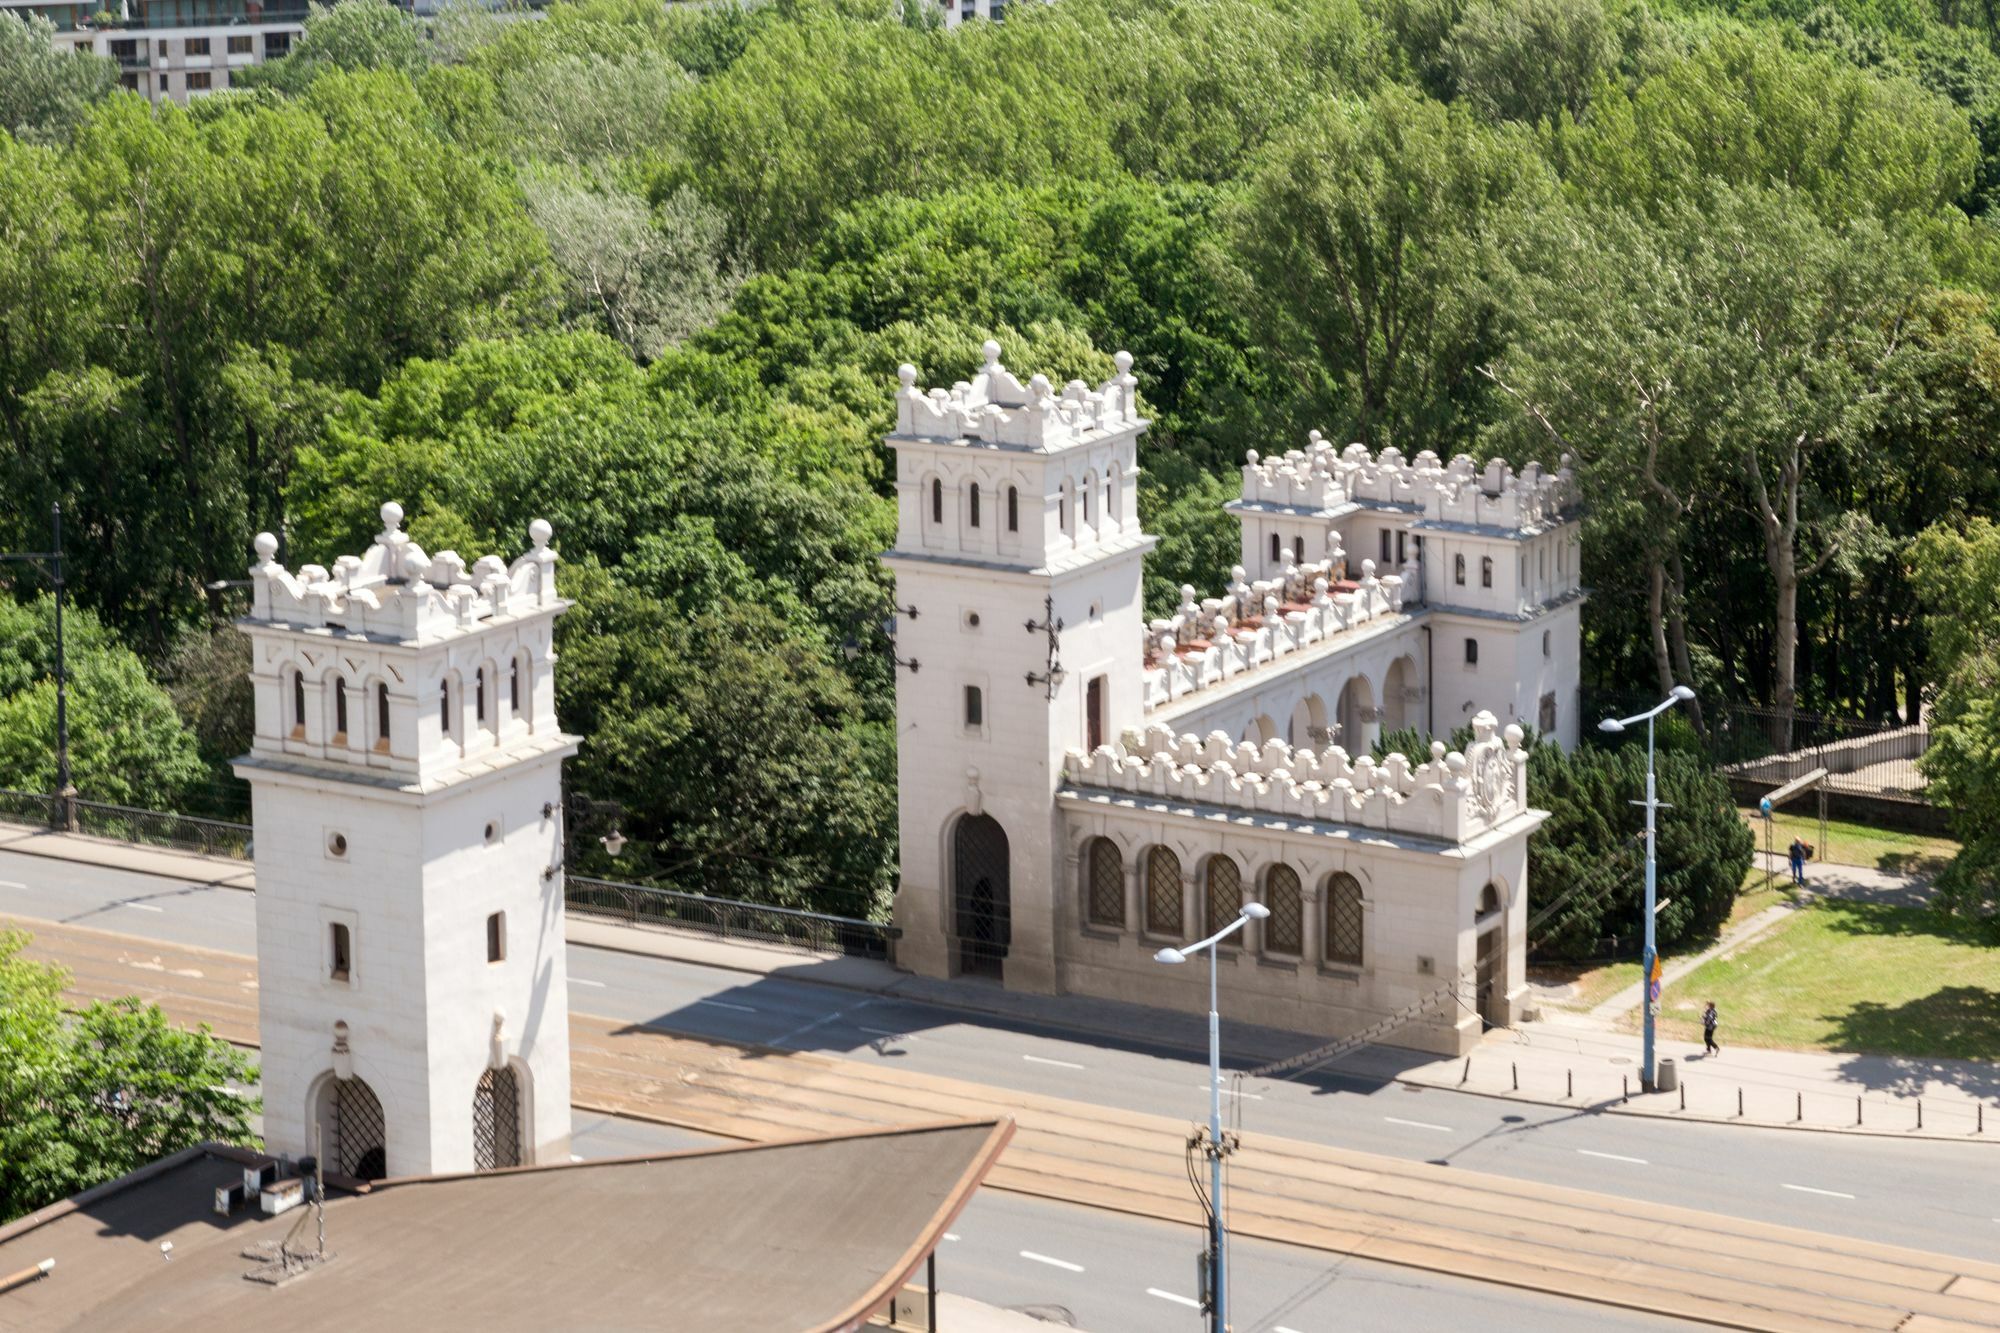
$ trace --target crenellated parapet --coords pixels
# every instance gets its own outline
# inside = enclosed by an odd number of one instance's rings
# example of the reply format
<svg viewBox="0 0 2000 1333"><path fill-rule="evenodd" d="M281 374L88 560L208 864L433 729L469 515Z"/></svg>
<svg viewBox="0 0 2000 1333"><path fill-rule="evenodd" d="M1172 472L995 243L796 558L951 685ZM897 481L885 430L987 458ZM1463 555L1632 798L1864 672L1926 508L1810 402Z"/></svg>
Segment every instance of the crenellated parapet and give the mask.
<svg viewBox="0 0 2000 1333"><path fill-rule="evenodd" d="M1138 414L1131 354L1121 351L1113 358L1118 372L1094 390L1083 380L1072 380L1058 391L1045 376L1036 374L1024 384L1000 362L1000 344L990 340L983 345L985 367L972 379L945 388L919 389L916 368L907 364L898 369L902 387L897 395L898 435L944 441L983 441L1016 445L1039 451L1054 451L1117 433L1141 429L1146 423Z"/></svg>
<svg viewBox="0 0 2000 1333"><path fill-rule="evenodd" d="M1272 739L1260 745L1234 742L1224 733L1177 735L1163 725L1126 733L1121 743L1068 752L1064 775L1074 787L1328 823L1345 824L1457 844L1466 843L1528 809L1527 762L1521 727L1510 724L1501 732L1493 713L1482 711L1473 718L1474 739L1462 754L1434 741L1428 761L1414 765L1403 755L1352 758L1338 746L1319 753Z"/></svg>
<svg viewBox="0 0 2000 1333"><path fill-rule="evenodd" d="M556 554L547 548L553 529L540 518L529 524L530 550L510 562L494 554L481 557L469 567L455 551L429 556L401 530L403 509L392 501L380 507L383 528L365 554L340 556L331 569L311 563L292 573L276 561L277 539L267 532L255 537L256 563L250 567L255 595L250 620L303 629L332 627L378 639L413 643L432 640L489 623L560 608L555 579Z"/></svg>
<svg viewBox="0 0 2000 1333"><path fill-rule="evenodd" d="M1314 430L1306 448L1271 457L1248 451L1242 471L1241 501L1247 504L1276 505L1317 512L1334 511L1350 505L1403 507L1432 521L1519 530L1544 525L1560 517L1577 497L1567 455L1553 472L1532 461L1517 473L1504 459L1493 458L1482 467L1464 453L1445 463L1431 450L1407 458L1392 446L1373 453L1358 442L1338 450Z"/></svg>
<svg viewBox="0 0 2000 1333"><path fill-rule="evenodd" d="M1281 578L1249 581L1242 565L1232 569L1232 582L1223 596L1197 600L1192 586L1183 586L1177 614L1150 621L1144 646L1144 706L1148 711L1191 693L1220 684L1403 609L1404 583L1398 575L1376 576L1374 560L1362 560L1359 579L1348 579L1346 555L1335 542L1326 559L1301 565L1289 559Z"/></svg>

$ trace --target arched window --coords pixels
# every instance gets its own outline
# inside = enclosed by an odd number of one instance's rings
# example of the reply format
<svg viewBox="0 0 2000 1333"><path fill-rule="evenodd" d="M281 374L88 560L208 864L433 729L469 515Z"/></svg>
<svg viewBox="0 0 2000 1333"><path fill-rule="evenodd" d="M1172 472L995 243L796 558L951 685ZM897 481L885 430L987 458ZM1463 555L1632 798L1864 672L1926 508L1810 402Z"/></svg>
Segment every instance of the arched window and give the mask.
<svg viewBox="0 0 2000 1333"><path fill-rule="evenodd" d="M1473 637L1466 637L1464 646L1465 666L1474 667L1478 662L1478 640Z"/></svg>
<svg viewBox="0 0 2000 1333"><path fill-rule="evenodd" d="M377 683L377 747L385 751L389 749L391 737L391 726L389 692L385 683Z"/></svg>
<svg viewBox="0 0 2000 1333"><path fill-rule="evenodd" d="M500 1069L485 1069L476 1087L473 1109L474 1170L493 1170L521 1165L520 1095L516 1073L511 1065Z"/></svg>
<svg viewBox="0 0 2000 1333"><path fill-rule="evenodd" d="M1107 518L1114 523L1119 522L1118 489L1115 476L1107 475L1105 486L1105 513Z"/></svg>
<svg viewBox="0 0 2000 1333"><path fill-rule="evenodd" d="M1466 581L1466 562L1465 557L1462 553L1454 555L1454 580L1456 585L1463 586Z"/></svg>
<svg viewBox="0 0 2000 1333"><path fill-rule="evenodd" d="M1007 490L1006 511L1007 531L1012 532L1018 532L1019 528L1018 499L1018 489L1010 485Z"/></svg>
<svg viewBox="0 0 2000 1333"><path fill-rule="evenodd" d="M979 485L975 482L970 484L968 494L968 522L970 527L975 529L981 527L981 498Z"/></svg>
<svg viewBox="0 0 2000 1333"><path fill-rule="evenodd" d="M1183 936L1182 883L1180 863L1175 853L1165 846L1155 846L1149 852L1146 867L1146 929L1151 933L1176 938Z"/></svg>
<svg viewBox="0 0 2000 1333"><path fill-rule="evenodd" d="M1303 564L1305 560L1305 541L1303 535L1295 535L1293 542L1294 559L1298 563Z"/></svg>
<svg viewBox="0 0 2000 1333"><path fill-rule="evenodd" d="M1337 871L1326 882L1325 958L1328 963L1359 966L1363 964L1363 911L1361 885L1350 875Z"/></svg>
<svg viewBox="0 0 2000 1333"><path fill-rule="evenodd" d="M448 678L440 681L439 704L440 723L443 734L448 738L452 731L450 684Z"/></svg>
<svg viewBox="0 0 2000 1333"><path fill-rule="evenodd" d="M1302 955L1303 925L1302 893L1298 873L1287 865L1281 863L1270 867L1265 879L1265 904L1271 913L1264 923L1264 947L1267 952L1293 956Z"/></svg>
<svg viewBox="0 0 2000 1333"><path fill-rule="evenodd" d="M509 693L509 711L510 715L518 716L520 709L520 696L519 689L520 663L518 657L510 662L509 667L508 687Z"/></svg>
<svg viewBox="0 0 2000 1333"><path fill-rule="evenodd" d="M335 740L344 743L348 729L348 713L346 687L342 677L336 676L334 681L335 689Z"/></svg>
<svg viewBox="0 0 2000 1333"><path fill-rule="evenodd" d="M1270 560L1274 565L1281 560L1282 556L1281 536L1275 532L1270 535Z"/></svg>
<svg viewBox="0 0 2000 1333"><path fill-rule="evenodd" d="M306 724L306 709L303 673L295 670L292 679L292 694L295 734L303 737Z"/></svg>
<svg viewBox="0 0 2000 1333"><path fill-rule="evenodd" d="M486 674L483 666L476 670L475 685L475 709L476 721L483 726L487 721L486 680Z"/></svg>
<svg viewBox="0 0 2000 1333"><path fill-rule="evenodd" d="M1092 839L1087 849L1084 862L1087 879L1087 908L1089 921L1093 925L1122 929L1125 924L1124 875L1120 850L1114 840L1104 837Z"/></svg>
<svg viewBox="0 0 2000 1333"><path fill-rule="evenodd" d="M941 525L943 517L943 498L941 480L933 479L931 491L931 497L932 523Z"/></svg>
<svg viewBox="0 0 2000 1333"><path fill-rule="evenodd" d="M1059 498L1059 528L1064 534L1073 535L1070 514L1070 503L1073 487L1072 483L1066 479L1062 483Z"/></svg>
<svg viewBox="0 0 2000 1333"><path fill-rule="evenodd" d="M1476 910L1476 920L1483 920L1498 912L1501 907L1501 896L1497 885L1489 882L1482 889Z"/></svg>
<svg viewBox="0 0 2000 1333"><path fill-rule="evenodd" d="M1481 587L1490 589L1493 585L1493 562L1491 557L1481 557Z"/></svg>
<svg viewBox="0 0 2000 1333"><path fill-rule="evenodd" d="M1226 855L1216 855L1209 858L1204 869L1204 892L1207 934L1213 934L1234 921L1242 911L1242 889L1240 869L1234 859Z"/></svg>
<svg viewBox="0 0 2000 1333"><path fill-rule="evenodd" d="M1095 478L1087 475L1084 480L1080 492L1081 514L1082 521L1085 526L1089 526L1092 522L1092 499L1095 488Z"/></svg>

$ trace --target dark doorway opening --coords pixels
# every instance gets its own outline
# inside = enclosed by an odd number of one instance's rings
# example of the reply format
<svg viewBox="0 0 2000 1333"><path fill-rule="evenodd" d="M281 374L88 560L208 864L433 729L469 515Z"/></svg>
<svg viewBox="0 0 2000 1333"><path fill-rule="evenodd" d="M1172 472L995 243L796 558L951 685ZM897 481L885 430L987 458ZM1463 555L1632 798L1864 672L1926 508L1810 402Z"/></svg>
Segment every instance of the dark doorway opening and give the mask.
<svg viewBox="0 0 2000 1333"><path fill-rule="evenodd" d="M988 815L962 816L954 832L953 928L958 950L958 969L961 974L1001 977L1011 935L1008 839L998 822Z"/></svg>

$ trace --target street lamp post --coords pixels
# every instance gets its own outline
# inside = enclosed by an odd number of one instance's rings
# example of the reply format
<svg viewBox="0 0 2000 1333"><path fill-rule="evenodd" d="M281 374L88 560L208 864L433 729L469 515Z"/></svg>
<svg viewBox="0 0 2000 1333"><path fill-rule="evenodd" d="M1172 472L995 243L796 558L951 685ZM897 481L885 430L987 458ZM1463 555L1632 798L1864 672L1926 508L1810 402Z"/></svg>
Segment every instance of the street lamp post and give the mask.
<svg viewBox="0 0 2000 1333"><path fill-rule="evenodd" d="M50 575L54 593L55 615L56 739L58 821L67 831L75 831L75 791L72 786L69 756L67 721L67 683L64 630L65 583L60 503L51 508L53 551L46 552L0 553L0 561L22 561L44 568Z"/></svg>
<svg viewBox="0 0 2000 1333"><path fill-rule="evenodd" d="M1652 986L1657 959L1656 932L1656 812L1658 808L1654 760L1655 719L1677 703L1694 700L1694 690L1683 685L1674 685L1665 700L1647 712L1623 719L1607 718L1600 722L1599 730L1616 735L1643 721L1647 729L1645 864L1643 919L1644 944L1641 984L1642 988L1643 1038L1641 1077L1642 1089L1648 1092L1655 1090L1656 1004Z"/></svg>
<svg viewBox="0 0 2000 1333"><path fill-rule="evenodd" d="M1211 1084L1209 1138L1207 1148L1211 1170L1209 1218L1210 1224L1208 1271L1210 1328L1216 1333L1224 1333L1227 1327L1227 1276L1223 1203L1223 1147L1220 1110L1221 1082L1216 946L1254 920L1262 920L1271 914L1265 905L1253 902L1244 905L1236 919L1214 934L1185 948L1162 947L1155 955L1155 961L1167 964L1183 964L1193 955L1207 950L1211 961L1208 1022Z"/></svg>

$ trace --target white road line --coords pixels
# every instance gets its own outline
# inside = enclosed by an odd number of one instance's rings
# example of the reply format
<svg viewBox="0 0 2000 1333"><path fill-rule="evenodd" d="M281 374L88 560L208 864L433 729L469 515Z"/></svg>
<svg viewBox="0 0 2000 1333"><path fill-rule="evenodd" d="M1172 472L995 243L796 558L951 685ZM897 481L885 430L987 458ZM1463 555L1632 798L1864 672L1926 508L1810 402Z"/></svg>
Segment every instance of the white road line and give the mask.
<svg viewBox="0 0 2000 1333"><path fill-rule="evenodd" d="M1024 1061L1076 1070L1082 1070L1086 1067L1081 1064L1060 1060L1041 1057L1025 1053L1022 1057Z"/></svg>
<svg viewBox="0 0 2000 1333"><path fill-rule="evenodd" d="M1150 1286L1146 1290L1149 1295L1193 1309L1201 1309L1200 1302L1191 1298Z"/></svg>
<svg viewBox="0 0 2000 1333"><path fill-rule="evenodd" d="M943 1238L949 1242L957 1242L961 1237L955 1233L946 1232Z"/></svg>
<svg viewBox="0 0 2000 1333"><path fill-rule="evenodd" d="M1581 1154L1604 1159L1642 1165L1648 1165L1648 1160L1629 1156L1580 1148L1576 1150Z"/></svg>
<svg viewBox="0 0 2000 1333"><path fill-rule="evenodd" d="M1387 1122L1412 1127L1442 1132L1452 1132L1452 1127L1445 1125L1404 1119L1392 1116L1383 1117Z"/></svg>
<svg viewBox="0 0 2000 1333"><path fill-rule="evenodd" d="M0 880L0 888L25 890L28 887L23 883L12 881Z"/></svg>
<svg viewBox="0 0 2000 1333"><path fill-rule="evenodd" d="M159 913L163 913L164 909L155 905L136 902L125 902L117 905L137 910Z"/></svg>
<svg viewBox="0 0 2000 1333"><path fill-rule="evenodd" d="M1231 1097L1254 1100L1263 1100L1263 1095L1237 1091L1225 1088L1221 1090L1221 1095ZM1211 1090L1205 1085L1200 1085L1200 1091L1207 1092Z"/></svg>
<svg viewBox="0 0 2000 1333"><path fill-rule="evenodd" d="M1273 1326L1272 1333L1298 1333L1298 1331L1285 1326Z"/></svg>
<svg viewBox="0 0 2000 1333"><path fill-rule="evenodd" d="M1022 1258L1062 1269L1071 1272L1080 1273L1084 1271L1083 1266L1032 1251L1023 1250L1018 1252Z"/></svg>
<svg viewBox="0 0 2000 1333"><path fill-rule="evenodd" d="M606 983L584 979L576 977L570 977L570 984L580 986L595 988L606 988Z"/></svg>
<svg viewBox="0 0 2000 1333"><path fill-rule="evenodd" d="M698 1005L705 1005L749 1013L759 1012L755 1007L706 998L701 998L691 1002Z"/></svg>
<svg viewBox="0 0 2000 1333"><path fill-rule="evenodd" d="M1785 1183L1781 1187L1790 1190L1846 1199L1855 1199L1855 1195L1847 1193L1793 1184Z"/></svg>

